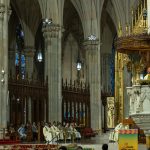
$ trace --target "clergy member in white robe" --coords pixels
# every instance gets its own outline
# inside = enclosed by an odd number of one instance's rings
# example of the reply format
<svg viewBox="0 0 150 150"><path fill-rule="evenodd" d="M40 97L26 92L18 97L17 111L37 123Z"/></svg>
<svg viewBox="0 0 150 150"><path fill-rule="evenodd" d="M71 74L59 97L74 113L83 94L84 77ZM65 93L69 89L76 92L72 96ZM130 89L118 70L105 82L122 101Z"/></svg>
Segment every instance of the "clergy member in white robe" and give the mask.
<svg viewBox="0 0 150 150"><path fill-rule="evenodd" d="M47 143L49 144L52 143L52 132L50 127L49 127L47 123L45 123L45 126L43 128L43 134Z"/></svg>
<svg viewBox="0 0 150 150"><path fill-rule="evenodd" d="M75 139L81 139L81 135L80 132L78 132L75 128L73 123L71 123L69 128L72 135L75 135Z"/></svg>
<svg viewBox="0 0 150 150"><path fill-rule="evenodd" d="M129 128L129 126L128 125L124 125L121 123L119 123L115 128L113 132L110 133L109 140L110 141L118 142L119 132L119 130L128 130Z"/></svg>
<svg viewBox="0 0 150 150"><path fill-rule="evenodd" d="M54 142L55 142L59 140L59 137L60 131L56 125L56 123L54 121L52 127L51 125L52 137Z"/></svg>

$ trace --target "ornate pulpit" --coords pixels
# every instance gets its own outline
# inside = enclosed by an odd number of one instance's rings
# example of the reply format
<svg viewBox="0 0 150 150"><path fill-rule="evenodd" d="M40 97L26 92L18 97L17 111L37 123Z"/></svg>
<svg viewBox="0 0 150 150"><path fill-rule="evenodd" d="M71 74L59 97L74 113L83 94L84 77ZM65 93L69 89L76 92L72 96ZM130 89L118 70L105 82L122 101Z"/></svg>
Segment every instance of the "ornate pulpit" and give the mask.
<svg viewBox="0 0 150 150"><path fill-rule="evenodd" d="M120 23L118 26L118 37L116 41L116 45L115 68L115 101L116 111L115 109L116 122L122 122L126 116L125 113L128 112L128 103L130 107L129 112L129 116L131 116L135 122L140 128L144 130L146 137L147 148L150 149L150 86L150 82L147 80L141 80L146 73L146 67L147 69L150 65L150 27L150 16L148 12L150 11L150 4L148 0L141 0L136 8L132 10L132 25L126 25L126 28L122 31L123 27ZM127 94L126 91L126 86L127 88Z"/></svg>
<svg viewBox="0 0 150 150"><path fill-rule="evenodd" d="M130 115L138 126L142 129L143 129L146 136L147 144L150 142L148 142L150 139L150 81L146 80L140 80L139 83L141 84L137 85L133 85L132 87L127 87L127 93L129 98L130 106ZM147 86L146 84L147 82ZM149 148L149 145L148 146Z"/></svg>

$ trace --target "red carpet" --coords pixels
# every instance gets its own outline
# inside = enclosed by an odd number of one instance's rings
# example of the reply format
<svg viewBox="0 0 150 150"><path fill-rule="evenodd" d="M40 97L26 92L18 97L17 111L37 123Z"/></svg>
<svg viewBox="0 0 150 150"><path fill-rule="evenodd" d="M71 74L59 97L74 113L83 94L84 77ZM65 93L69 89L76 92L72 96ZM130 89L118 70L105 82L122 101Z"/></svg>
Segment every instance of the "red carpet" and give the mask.
<svg viewBox="0 0 150 150"><path fill-rule="evenodd" d="M17 145L12 145L11 148L11 150L21 149L22 150L34 149L39 150L39 149L42 150L48 150L49 148L49 150L53 149L53 150L57 149L57 145L49 144L51 145L41 144L15 144Z"/></svg>
<svg viewBox="0 0 150 150"><path fill-rule="evenodd" d="M1 139L0 141L0 145L4 145L15 144L19 144L20 142L20 140L15 140L5 139Z"/></svg>

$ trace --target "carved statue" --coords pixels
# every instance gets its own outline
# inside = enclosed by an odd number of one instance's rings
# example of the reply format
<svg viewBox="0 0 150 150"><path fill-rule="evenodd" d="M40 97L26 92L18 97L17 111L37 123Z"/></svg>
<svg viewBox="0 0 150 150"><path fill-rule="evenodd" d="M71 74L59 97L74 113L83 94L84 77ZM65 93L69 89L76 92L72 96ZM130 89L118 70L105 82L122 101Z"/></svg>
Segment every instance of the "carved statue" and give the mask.
<svg viewBox="0 0 150 150"><path fill-rule="evenodd" d="M108 97L107 102L107 127L110 128L114 128L114 97Z"/></svg>
<svg viewBox="0 0 150 150"><path fill-rule="evenodd" d="M136 98L133 91L131 90L127 90L127 93L129 97L130 109L130 114L134 113L135 109L135 104Z"/></svg>

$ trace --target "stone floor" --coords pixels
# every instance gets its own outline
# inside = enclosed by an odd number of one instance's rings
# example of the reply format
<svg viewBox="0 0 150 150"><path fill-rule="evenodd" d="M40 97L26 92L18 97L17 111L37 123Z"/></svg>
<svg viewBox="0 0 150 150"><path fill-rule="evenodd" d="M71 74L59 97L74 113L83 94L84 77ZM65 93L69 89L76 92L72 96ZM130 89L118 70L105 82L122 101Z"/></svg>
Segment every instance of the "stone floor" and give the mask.
<svg viewBox="0 0 150 150"><path fill-rule="evenodd" d="M84 139L84 137L81 141L77 141L77 142L79 146L93 148L95 150L101 150L102 145L105 143L107 143L109 146L109 150L118 150L118 144L116 143L109 143L108 136L109 138L109 134L102 134L100 135L99 135L95 137L88 139ZM142 144L139 144L139 149L137 150L146 150L146 146ZM68 143L64 145L66 145L70 143ZM63 145L65 144L61 144Z"/></svg>
<svg viewBox="0 0 150 150"><path fill-rule="evenodd" d="M98 135L95 137L87 139L83 138L79 141L75 141L75 143L76 143L80 146L87 148L91 148L95 150L101 150L102 144L107 143L109 146L109 150L118 150L118 144L116 143L109 143L108 138L109 134L100 134L102 135ZM139 144L139 149L137 150L146 150L146 146L141 144ZM72 143L70 142L66 142L68 143L58 143L61 145L68 145ZM0 146L0 150L4 150L5 149L1 144ZM29 144L39 144L37 143L28 143ZM28 144L26 143L24 143L24 144ZM43 144L45 143L40 143ZM7 147L6 149L8 150Z"/></svg>

